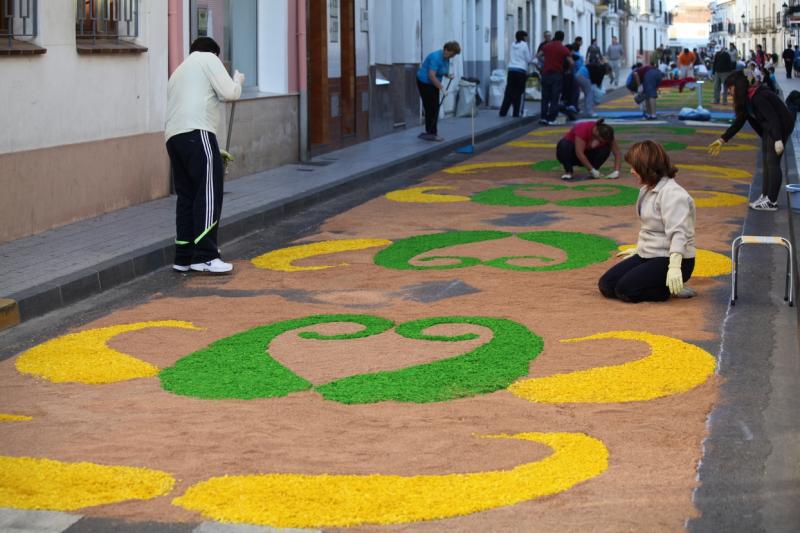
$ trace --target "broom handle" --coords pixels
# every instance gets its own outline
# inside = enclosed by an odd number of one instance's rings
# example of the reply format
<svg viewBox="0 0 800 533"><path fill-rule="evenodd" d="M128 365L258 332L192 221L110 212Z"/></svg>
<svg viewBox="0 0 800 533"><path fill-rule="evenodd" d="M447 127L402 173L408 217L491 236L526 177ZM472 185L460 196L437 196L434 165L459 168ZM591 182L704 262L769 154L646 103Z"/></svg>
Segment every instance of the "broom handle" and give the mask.
<svg viewBox="0 0 800 533"><path fill-rule="evenodd" d="M472 141L471 143L474 149L475 141L475 134L474 121L475 107L475 103L474 101L471 110L472 111L471 116L471 127Z"/></svg>
<svg viewBox="0 0 800 533"><path fill-rule="evenodd" d="M230 148L231 136L235 110L236 104L235 100L231 102L231 108L228 126L226 142L225 150L229 152Z"/></svg>

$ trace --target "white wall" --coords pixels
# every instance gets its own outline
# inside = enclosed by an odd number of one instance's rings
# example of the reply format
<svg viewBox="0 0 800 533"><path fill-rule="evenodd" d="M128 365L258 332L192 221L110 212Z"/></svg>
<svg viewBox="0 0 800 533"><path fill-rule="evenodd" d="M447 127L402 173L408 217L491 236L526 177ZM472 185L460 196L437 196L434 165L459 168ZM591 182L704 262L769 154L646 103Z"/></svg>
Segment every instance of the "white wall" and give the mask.
<svg viewBox="0 0 800 533"><path fill-rule="evenodd" d="M75 36L75 0L46 0L39 2L39 36L35 42L48 50L42 55L3 58L0 62L0 102L4 103L3 123L7 126L0 128L0 153L6 153L160 131L164 129L168 59L167 2L163 0L141 0L138 44L148 47L148 51L141 54L77 55Z"/></svg>

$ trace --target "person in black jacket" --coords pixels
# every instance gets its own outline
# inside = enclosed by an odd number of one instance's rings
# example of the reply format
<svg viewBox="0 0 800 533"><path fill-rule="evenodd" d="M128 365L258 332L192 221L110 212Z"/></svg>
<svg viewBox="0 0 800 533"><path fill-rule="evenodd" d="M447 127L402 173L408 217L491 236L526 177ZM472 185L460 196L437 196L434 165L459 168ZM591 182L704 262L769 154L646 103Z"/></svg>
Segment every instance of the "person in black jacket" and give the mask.
<svg viewBox="0 0 800 533"><path fill-rule="evenodd" d="M726 89L732 96L735 113L735 120L722 136L709 146L709 154L713 156L718 155L723 145L736 135L747 121L762 139L762 195L749 205L752 209L762 211L777 211L777 200L782 180L780 161L785 145L794 127L794 119L784 103L776 93L761 84L751 83L742 71L737 71L729 76L725 83Z"/></svg>
<svg viewBox="0 0 800 533"><path fill-rule="evenodd" d="M791 43L787 43L787 48L783 51L782 56L785 66L787 79L791 79L792 75L793 65L795 56L795 52L792 47Z"/></svg>
<svg viewBox="0 0 800 533"><path fill-rule="evenodd" d="M724 85L727 78L734 69L734 64L729 53L723 48L715 54L712 67L714 80L713 101L716 105L720 103L720 93L722 93L722 103L727 106L727 92L723 90Z"/></svg>

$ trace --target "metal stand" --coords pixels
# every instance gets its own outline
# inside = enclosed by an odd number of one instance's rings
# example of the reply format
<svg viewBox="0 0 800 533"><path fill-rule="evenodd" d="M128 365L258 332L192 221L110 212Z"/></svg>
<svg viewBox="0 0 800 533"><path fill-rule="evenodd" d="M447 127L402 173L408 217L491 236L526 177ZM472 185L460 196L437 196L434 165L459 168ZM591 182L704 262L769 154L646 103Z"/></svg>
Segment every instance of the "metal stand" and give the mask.
<svg viewBox="0 0 800 533"><path fill-rule="evenodd" d="M769 244L783 246L787 251L787 265L786 282L784 300L788 302L789 306L793 306L794 291L793 254L792 245L788 240L782 237L768 236L739 236L733 240L731 248L731 256L733 264L731 279L731 305L735 305L735 301L737 298L737 286L739 253L742 246L749 244Z"/></svg>

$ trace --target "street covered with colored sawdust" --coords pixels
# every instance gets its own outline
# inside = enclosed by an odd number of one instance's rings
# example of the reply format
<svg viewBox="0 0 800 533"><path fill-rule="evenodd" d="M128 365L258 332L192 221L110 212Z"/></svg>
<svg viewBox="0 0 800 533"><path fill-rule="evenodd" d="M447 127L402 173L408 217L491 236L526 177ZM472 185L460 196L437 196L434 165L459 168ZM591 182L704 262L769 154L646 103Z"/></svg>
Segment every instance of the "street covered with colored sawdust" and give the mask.
<svg viewBox="0 0 800 533"><path fill-rule="evenodd" d="M692 500L708 415L718 399L715 353L730 269L727 251L732 236L740 230L756 156L756 137L742 133L712 162L704 147L719 136L721 127L632 121L615 127L622 149L641 139L661 141L679 168L678 181L695 197L697 208L697 267L689 284L699 296L651 304L628 304L601 297L596 280L617 261L616 252L636 241L639 226L634 207L639 186L624 164L621 179L561 181L554 148L566 127L541 129L326 220L317 233L253 257L235 258L236 274L225 277L182 277L177 282L198 290L195 297L160 297L117 311L0 363L0 379L5 385L0 453L0 507L61 510L134 521L194 522L208 520L261 525L371 531L567 531L676 530L697 513Z"/></svg>

